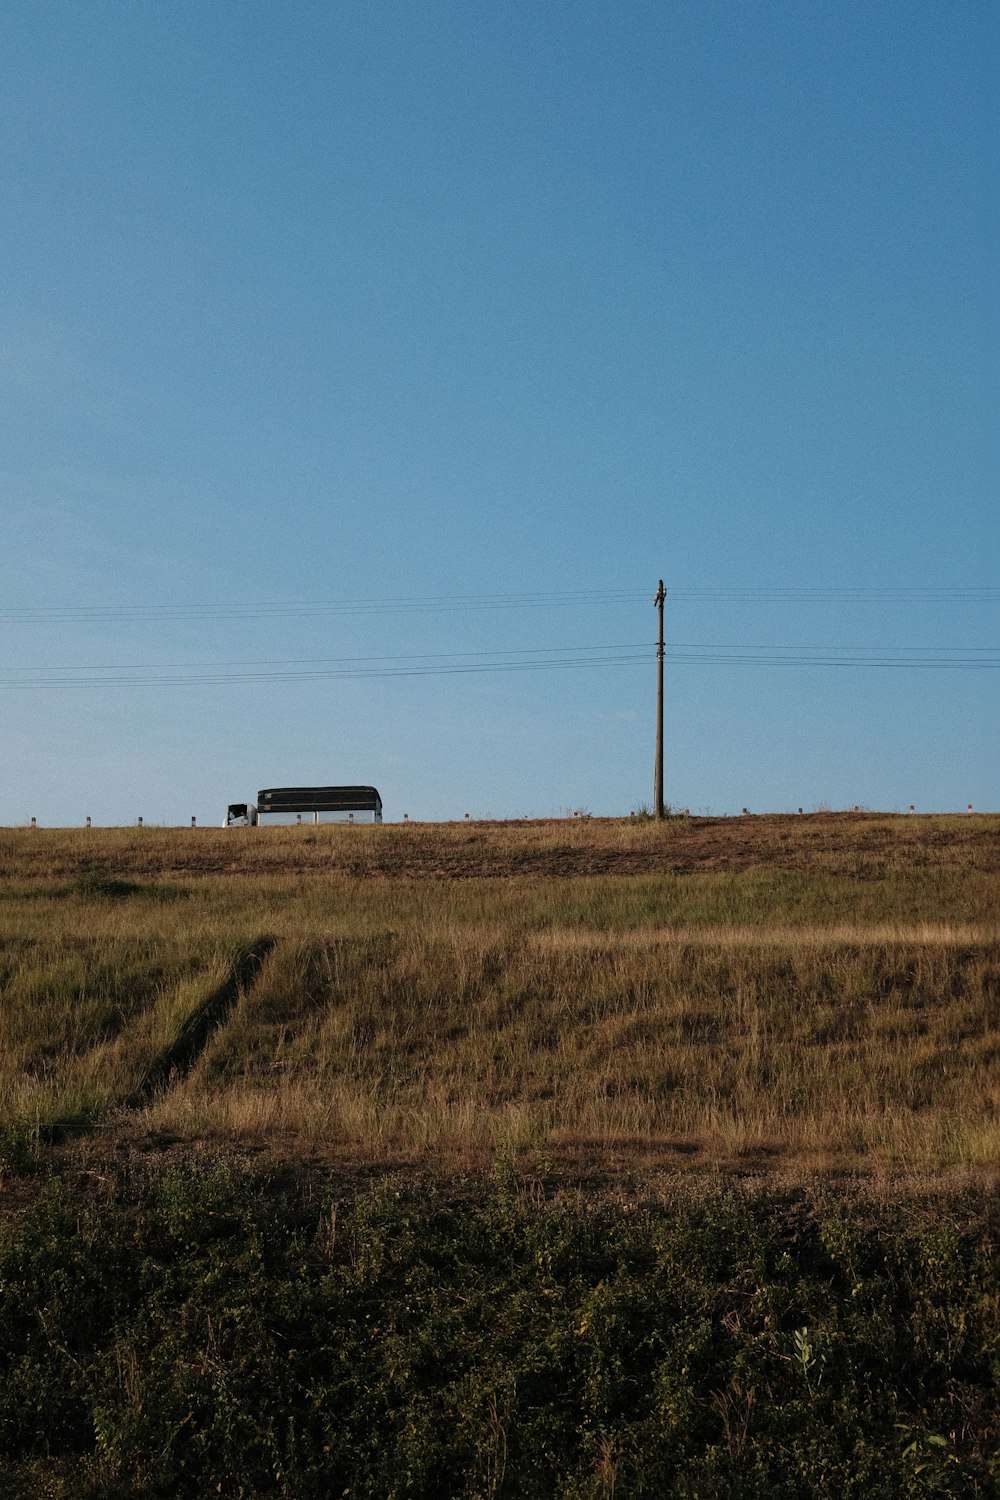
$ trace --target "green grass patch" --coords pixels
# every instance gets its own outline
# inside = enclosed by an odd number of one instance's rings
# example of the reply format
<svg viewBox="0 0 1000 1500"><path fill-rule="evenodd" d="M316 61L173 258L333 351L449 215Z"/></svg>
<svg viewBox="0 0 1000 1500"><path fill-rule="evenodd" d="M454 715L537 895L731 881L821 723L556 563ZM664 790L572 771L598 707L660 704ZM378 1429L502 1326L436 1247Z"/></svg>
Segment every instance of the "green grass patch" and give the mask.
<svg viewBox="0 0 1000 1500"><path fill-rule="evenodd" d="M691 1495L704 1500L802 1495L880 1500L901 1496L995 1494L1000 1475L996 1384L1000 1351L1000 1280L995 1202L967 1200L957 1228L932 1208L875 1215L831 1198L763 1197L597 1205L533 1202L509 1190L466 1186L462 1196L376 1192L339 1200L316 1179L305 1186L219 1167L117 1182L113 1196L98 1203L56 1184L0 1230L0 1471L7 1496L242 1496L583 1497Z"/></svg>

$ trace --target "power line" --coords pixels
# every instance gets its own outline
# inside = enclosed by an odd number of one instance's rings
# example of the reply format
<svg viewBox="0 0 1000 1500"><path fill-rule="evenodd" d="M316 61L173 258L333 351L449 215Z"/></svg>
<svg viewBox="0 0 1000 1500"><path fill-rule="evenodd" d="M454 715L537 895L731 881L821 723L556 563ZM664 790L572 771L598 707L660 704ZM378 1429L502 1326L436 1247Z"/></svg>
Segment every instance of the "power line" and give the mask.
<svg viewBox="0 0 1000 1500"><path fill-rule="evenodd" d="M635 642L622 645L600 645L567 647L549 646L534 648L497 649L471 652L438 652L340 657L258 659L198 662L154 663L126 663L47 666L40 665L27 667L1 666L0 671L68 672L85 671L189 670L199 668L258 667L269 666L344 665L353 663L427 661L484 657L510 657L560 653L643 650L649 649L646 642Z"/></svg>
<svg viewBox="0 0 1000 1500"><path fill-rule="evenodd" d="M798 588L794 587L709 589L687 588L681 586L670 590L671 598L743 602L934 602L941 601L972 602L990 602L1000 599L1000 587L993 586L973 587L931 587L919 586L896 588Z"/></svg>
<svg viewBox="0 0 1000 1500"><path fill-rule="evenodd" d="M211 670L220 671L236 668L347 666L386 663L419 663L502 658L518 658L612 652L651 652L657 648L657 641L624 643L510 648L494 648L479 651L402 653L350 656L230 659L226 660L167 662L125 662L19 666L15 664L0 665L0 676L5 673L45 673L118 672L122 673ZM886 658L901 657L900 665L905 665L909 657L919 654L935 664L939 658L1000 656L1000 646L956 646L873 644L811 644L724 642L664 642L672 653L697 652L697 656L678 656L676 660L716 659L712 653L727 653L717 659L737 660L806 655L860 657L874 653Z"/></svg>
<svg viewBox="0 0 1000 1500"><path fill-rule="evenodd" d="M547 608L631 603L644 596L638 589L582 590L494 594L287 602L231 602L219 603L80 606L28 606L0 608L0 619L13 623L70 622L98 622L108 619L157 620L164 619L204 619L292 617L300 615L360 615L384 612L390 608L396 612L449 612L494 609Z"/></svg>
<svg viewBox="0 0 1000 1500"><path fill-rule="evenodd" d="M710 664L815 667L874 667L908 669L992 669L1000 666L1000 658L960 657L896 658L863 656L796 656L776 654L703 653L691 654L679 654L675 652L671 657L672 662Z"/></svg>
<svg viewBox="0 0 1000 1500"><path fill-rule="evenodd" d="M11 624L70 623L98 623L115 620L133 621L257 619L284 617L367 615L387 611L410 613L465 612L488 610L543 609L633 605L647 597L640 589L604 589L456 595L287 602L274 601L130 604L12 606L0 608L0 621ZM917 586L875 589L777 586L770 588L705 588L677 586L671 589L671 597L679 601L748 604L994 603L1000 600L1000 587Z"/></svg>
<svg viewBox="0 0 1000 1500"><path fill-rule="evenodd" d="M463 675L496 672L532 671L616 665L636 665L648 662L648 653L641 654L494 662L441 664L434 666L403 666L275 672L251 672L145 677L88 677L23 679L18 681L0 681L0 690L85 687L143 687L217 685L228 683L275 681L303 681L443 675Z"/></svg>
<svg viewBox="0 0 1000 1500"><path fill-rule="evenodd" d="M212 686L245 682L294 682L457 675L649 665L654 643L619 646L535 648L531 650L316 659L239 664L231 663L122 668L0 668L0 689L15 690L65 688ZM1000 655L995 648L942 648L940 652L913 654L918 648L897 648L897 655L876 647L846 648L726 648L707 646L696 648L670 647L669 666L873 668L903 670L991 670L1000 667ZM22 674L12 680L8 674L15 671ZM243 665L251 670L232 670Z"/></svg>

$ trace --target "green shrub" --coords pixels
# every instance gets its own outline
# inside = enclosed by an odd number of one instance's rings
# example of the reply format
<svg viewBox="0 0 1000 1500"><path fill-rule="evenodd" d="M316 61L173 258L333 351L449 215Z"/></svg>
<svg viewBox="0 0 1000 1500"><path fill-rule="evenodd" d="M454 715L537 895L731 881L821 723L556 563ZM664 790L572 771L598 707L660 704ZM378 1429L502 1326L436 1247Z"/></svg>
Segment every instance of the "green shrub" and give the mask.
<svg viewBox="0 0 1000 1500"><path fill-rule="evenodd" d="M775 1199L637 1208L536 1205L486 1192L472 1204L375 1194L337 1205L288 1183L218 1167L122 1187L110 1203L74 1200L58 1182L4 1228L0 1241L0 1445L10 1494L30 1476L36 1493L57 1495L68 1463L80 1462L92 1495L459 1496L892 1496L997 1493L1000 1279L987 1209L967 1232L930 1221L907 1231L867 1223L849 1208Z"/></svg>

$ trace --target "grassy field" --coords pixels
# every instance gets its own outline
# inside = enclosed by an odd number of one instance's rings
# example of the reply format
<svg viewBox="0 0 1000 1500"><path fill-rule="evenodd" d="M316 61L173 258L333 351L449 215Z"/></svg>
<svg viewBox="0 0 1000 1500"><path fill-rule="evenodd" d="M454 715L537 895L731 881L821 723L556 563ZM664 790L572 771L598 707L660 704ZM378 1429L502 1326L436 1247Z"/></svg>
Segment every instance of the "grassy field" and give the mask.
<svg viewBox="0 0 1000 1500"><path fill-rule="evenodd" d="M62 1137L263 1146L275 1154L454 1171L526 1154L581 1180L682 1170L775 1174L860 1173L871 1179L983 1180L1000 1162L1000 913L1000 818L819 815L721 820L614 821L238 830L7 830L0 834L0 982L3 1010L0 1091L10 1161Z"/></svg>
<svg viewBox="0 0 1000 1500"><path fill-rule="evenodd" d="M1000 817L822 816L347 828L0 830L0 1493L15 1500L203 1500L203 1496L551 1500L970 1497L1000 1496L1000 912Z"/></svg>

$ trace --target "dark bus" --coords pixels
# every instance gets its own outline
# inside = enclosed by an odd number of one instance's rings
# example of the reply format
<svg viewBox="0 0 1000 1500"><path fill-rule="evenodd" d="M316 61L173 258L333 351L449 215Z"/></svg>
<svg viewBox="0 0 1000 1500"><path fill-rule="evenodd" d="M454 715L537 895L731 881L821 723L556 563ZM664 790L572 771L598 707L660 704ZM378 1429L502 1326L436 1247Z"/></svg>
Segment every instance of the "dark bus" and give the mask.
<svg viewBox="0 0 1000 1500"><path fill-rule="evenodd" d="M372 786L327 786L261 789L257 795L256 811L259 822L286 824L300 822L312 823L342 821L354 814L370 814L374 823L382 823L382 802L378 790Z"/></svg>

